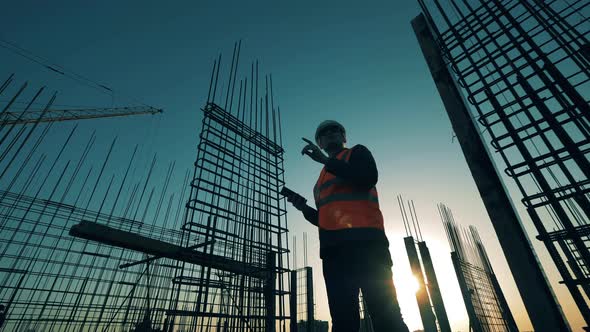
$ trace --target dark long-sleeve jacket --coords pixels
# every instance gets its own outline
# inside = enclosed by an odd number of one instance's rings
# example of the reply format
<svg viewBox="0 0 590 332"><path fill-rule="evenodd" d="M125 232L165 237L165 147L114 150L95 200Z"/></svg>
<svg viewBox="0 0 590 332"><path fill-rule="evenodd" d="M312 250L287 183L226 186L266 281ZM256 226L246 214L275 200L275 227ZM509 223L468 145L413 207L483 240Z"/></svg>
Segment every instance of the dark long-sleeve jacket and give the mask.
<svg viewBox="0 0 590 332"><path fill-rule="evenodd" d="M380 252L387 249L389 244L384 231L373 228L354 228L339 230L327 230L319 228L320 240L320 255L323 259L334 255L349 254L361 254L370 253L376 251ZM325 166L327 172L331 173L337 177L354 186L359 188L368 190L376 185L378 178L378 173L375 161L370 151L364 145L357 145L352 148L350 157L348 162L331 157ZM309 207L303 211L305 219L318 227L318 210ZM390 257L387 251L387 257Z"/></svg>

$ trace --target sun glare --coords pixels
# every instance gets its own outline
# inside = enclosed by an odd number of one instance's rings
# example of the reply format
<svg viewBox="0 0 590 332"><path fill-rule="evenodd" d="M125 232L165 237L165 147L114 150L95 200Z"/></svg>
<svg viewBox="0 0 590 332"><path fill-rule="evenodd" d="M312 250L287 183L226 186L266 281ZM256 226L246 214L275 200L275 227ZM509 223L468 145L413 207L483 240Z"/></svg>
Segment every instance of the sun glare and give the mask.
<svg viewBox="0 0 590 332"><path fill-rule="evenodd" d="M413 296L417 293L420 287L418 280L413 275L409 274L401 274L399 280L396 280L396 288L403 288L397 292L401 292L405 293L410 294Z"/></svg>
<svg viewBox="0 0 590 332"><path fill-rule="evenodd" d="M416 300L416 294L419 289L419 284L417 280L409 270L399 270L394 275L394 281L397 295L397 299L401 309L403 317L405 322L411 330L415 330L421 327L421 322Z"/></svg>

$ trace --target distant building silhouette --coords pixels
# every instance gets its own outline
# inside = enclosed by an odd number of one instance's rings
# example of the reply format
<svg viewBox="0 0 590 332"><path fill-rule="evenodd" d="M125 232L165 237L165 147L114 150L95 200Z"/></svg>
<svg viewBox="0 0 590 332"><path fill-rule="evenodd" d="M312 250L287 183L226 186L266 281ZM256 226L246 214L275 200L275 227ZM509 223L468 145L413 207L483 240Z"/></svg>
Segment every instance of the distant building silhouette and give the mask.
<svg viewBox="0 0 590 332"><path fill-rule="evenodd" d="M302 320L298 322L297 327L297 331L300 332L328 332L329 330L329 325L327 321L323 321L315 320L312 325L312 330L310 331L307 330L307 321Z"/></svg>

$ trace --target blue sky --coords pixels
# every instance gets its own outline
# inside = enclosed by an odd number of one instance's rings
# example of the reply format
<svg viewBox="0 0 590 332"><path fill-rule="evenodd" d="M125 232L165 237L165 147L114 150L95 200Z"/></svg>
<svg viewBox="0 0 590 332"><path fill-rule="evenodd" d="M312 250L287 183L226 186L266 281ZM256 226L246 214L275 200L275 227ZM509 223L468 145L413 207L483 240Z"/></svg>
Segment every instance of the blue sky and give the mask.
<svg viewBox="0 0 590 332"><path fill-rule="evenodd" d="M59 92L56 104L94 106L125 106L137 101L165 109L164 115L91 121L79 125L83 134L97 128L100 148L106 149L114 135L120 136L116 158L124 168L135 144L141 144L141 160L149 161L156 151L164 173L168 161L176 160L179 180L194 161L201 117L199 109L206 101L211 67L219 52L224 53L222 72L226 78L234 41L242 40L241 75L247 74L251 60L259 59L262 73L272 73L276 103L281 107L287 185L312 200L311 189L322 167L298 154L303 145L301 137L311 138L318 123L326 119L337 119L347 128L349 145L364 144L374 153L380 173L378 188L394 260L394 274L399 289L410 271L402 240L404 233L396 198L398 193L415 200L424 238L429 244L438 274L453 274L446 238L436 209L437 202L446 202L462 225L472 224L478 227L520 328L525 331L531 327L480 198L456 141L452 141L452 130L411 28L410 20L420 12L416 0L397 1L306 1L292 2L254 1L179 1L165 4L157 1L97 2L62 1L54 2L20 1L3 7L0 17L0 36L71 71L106 85L117 92L114 97L67 79L1 48L2 69L0 78L14 72L20 82L28 79L33 87L44 85ZM318 317L329 319L321 274L316 231L294 210L289 210L291 232L301 241L303 231L309 234L309 260L315 270ZM467 322L456 283L450 275L441 286L454 329L467 331ZM534 243L574 330L581 328L581 318L558 280L545 252ZM420 328L417 307L411 300L400 303L411 330ZM536 235L522 217L531 237ZM515 204L521 211L519 199L515 195Z"/></svg>

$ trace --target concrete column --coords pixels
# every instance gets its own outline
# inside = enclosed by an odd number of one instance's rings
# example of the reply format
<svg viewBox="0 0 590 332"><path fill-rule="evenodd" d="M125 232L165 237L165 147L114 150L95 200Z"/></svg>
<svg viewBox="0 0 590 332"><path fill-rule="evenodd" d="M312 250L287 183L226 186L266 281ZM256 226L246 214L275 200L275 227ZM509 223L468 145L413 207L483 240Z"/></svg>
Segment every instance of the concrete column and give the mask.
<svg viewBox="0 0 590 332"><path fill-rule="evenodd" d="M571 331L553 294L513 205L493 162L466 105L463 97L445 63L423 13L411 21L413 28L453 128L496 233L535 331Z"/></svg>

